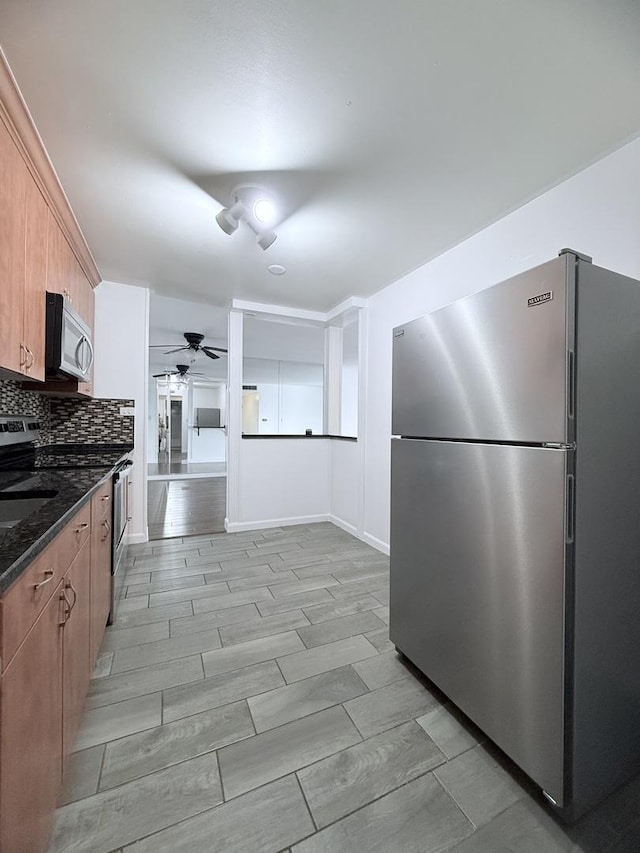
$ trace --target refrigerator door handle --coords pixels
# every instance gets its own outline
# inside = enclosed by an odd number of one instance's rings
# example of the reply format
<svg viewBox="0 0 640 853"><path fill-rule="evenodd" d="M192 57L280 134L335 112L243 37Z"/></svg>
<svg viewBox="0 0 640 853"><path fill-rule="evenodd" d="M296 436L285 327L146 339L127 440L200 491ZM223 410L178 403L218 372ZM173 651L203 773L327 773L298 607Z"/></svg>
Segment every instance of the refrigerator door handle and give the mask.
<svg viewBox="0 0 640 853"><path fill-rule="evenodd" d="M575 526L575 479L573 474L567 474L567 491L566 522L566 541L569 545L574 542Z"/></svg>
<svg viewBox="0 0 640 853"><path fill-rule="evenodd" d="M574 418L575 414L575 352L569 349L568 354L567 369L568 373L567 380L567 393L568 397L567 406L568 411L567 412L569 418Z"/></svg>

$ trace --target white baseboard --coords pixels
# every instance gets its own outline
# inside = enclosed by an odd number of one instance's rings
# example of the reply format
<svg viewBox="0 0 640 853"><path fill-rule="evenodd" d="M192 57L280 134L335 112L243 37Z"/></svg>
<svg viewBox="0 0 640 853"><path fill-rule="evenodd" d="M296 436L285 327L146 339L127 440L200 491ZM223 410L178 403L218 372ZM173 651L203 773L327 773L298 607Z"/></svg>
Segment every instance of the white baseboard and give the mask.
<svg viewBox="0 0 640 853"><path fill-rule="evenodd" d="M295 517L271 519L264 519L248 522L230 522L225 518L225 528L228 533L271 528L331 521L333 520L331 516L327 514L321 514L319 515L314 515Z"/></svg>
<svg viewBox="0 0 640 853"><path fill-rule="evenodd" d="M143 544L149 541L148 537L148 533L136 533L132 534L127 534L127 545L138 544Z"/></svg>
<svg viewBox="0 0 640 853"><path fill-rule="evenodd" d="M334 515L330 514L329 513L328 520L336 526L355 537L355 538L359 538L357 532L357 528L353 525Z"/></svg>
<svg viewBox="0 0 640 853"><path fill-rule="evenodd" d="M363 541L388 556L390 552L389 544L384 542L369 534L365 532L362 537Z"/></svg>

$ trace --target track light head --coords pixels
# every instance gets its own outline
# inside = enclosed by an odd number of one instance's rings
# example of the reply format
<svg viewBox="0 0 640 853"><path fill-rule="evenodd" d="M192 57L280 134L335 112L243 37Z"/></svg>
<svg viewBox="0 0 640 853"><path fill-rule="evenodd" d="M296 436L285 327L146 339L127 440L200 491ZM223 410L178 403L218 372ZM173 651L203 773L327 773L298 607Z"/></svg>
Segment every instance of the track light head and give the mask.
<svg viewBox="0 0 640 853"><path fill-rule="evenodd" d="M274 231L266 230L257 235L257 242L260 247L264 250L268 249L275 241L278 238Z"/></svg>
<svg viewBox="0 0 640 853"><path fill-rule="evenodd" d="M240 221L244 220L249 227L256 235L258 245L264 250L270 247L277 237L274 231L265 226L267 218L276 216L275 206L262 190L256 187L242 185L237 187L232 194L233 202L231 206L222 209L216 216L216 220L220 228L229 236L237 230Z"/></svg>
<svg viewBox="0 0 640 853"><path fill-rule="evenodd" d="M221 229L229 236L237 230L239 223L242 218L246 218L246 210L242 202L236 201L231 207L225 208L216 215L216 220Z"/></svg>

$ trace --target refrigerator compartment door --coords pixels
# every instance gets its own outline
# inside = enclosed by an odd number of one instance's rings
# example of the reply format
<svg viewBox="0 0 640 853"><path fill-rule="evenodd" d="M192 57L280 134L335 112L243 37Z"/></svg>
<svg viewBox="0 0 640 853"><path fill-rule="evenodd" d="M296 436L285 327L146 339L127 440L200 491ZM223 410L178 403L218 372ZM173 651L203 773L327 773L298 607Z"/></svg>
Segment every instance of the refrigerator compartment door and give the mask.
<svg viewBox="0 0 640 853"><path fill-rule="evenodd" d="M567 419L572 417L568 397L572 379L568 364L573 346L574 265L573 256L563 256L394 329L393 345L393 434L402 436L532 443L572 441Z"/></svg>
<svg viewBox="0 0 640 853"><path fill-rule="evenodd" d="M392 440L391 561L390 640L546 792L563 805L564 745L565 500L567 451L538 448L397 439Z"/></svg>

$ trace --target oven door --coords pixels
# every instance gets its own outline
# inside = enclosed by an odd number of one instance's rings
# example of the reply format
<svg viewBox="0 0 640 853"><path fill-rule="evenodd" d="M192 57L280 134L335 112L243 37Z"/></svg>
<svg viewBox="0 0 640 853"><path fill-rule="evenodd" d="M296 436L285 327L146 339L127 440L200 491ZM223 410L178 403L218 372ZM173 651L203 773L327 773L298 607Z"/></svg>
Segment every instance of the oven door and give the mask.
<svg viewBox="0 0 640 853"><path fill-rule="evenodd" d="M121 565L126 552L126 531L129 519L129 511L128 506L131 463L114 474L113 487L114 502L113 507L113 540L112 577L113 596L112 607L109 624L113 621L117 602L120 596L124 572Z"/></svg>

